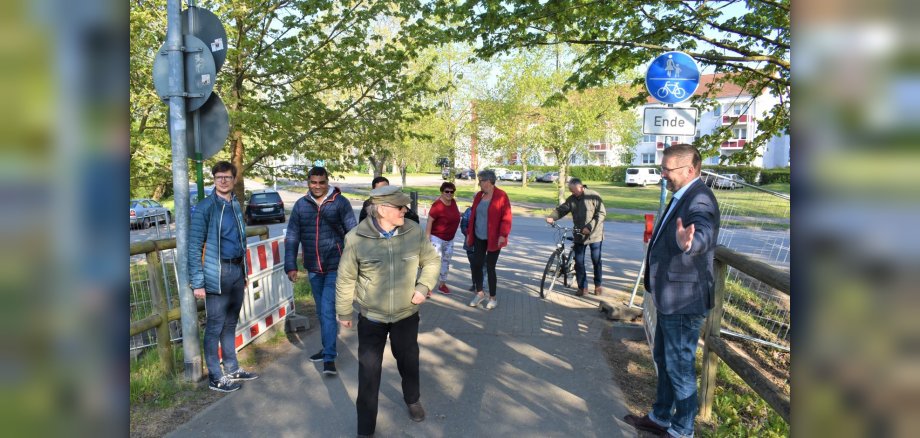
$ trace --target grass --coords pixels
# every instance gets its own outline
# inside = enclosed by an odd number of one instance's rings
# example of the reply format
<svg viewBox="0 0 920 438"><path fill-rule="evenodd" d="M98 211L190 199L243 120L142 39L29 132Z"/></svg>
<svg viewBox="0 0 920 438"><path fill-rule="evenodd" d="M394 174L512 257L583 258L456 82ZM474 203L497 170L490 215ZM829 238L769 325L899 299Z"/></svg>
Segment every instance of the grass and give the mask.
<svg viewBox="0 0 920 438"><path fill-rule="evenodd" d="M197 388L196 384L184 382L181 373L170 375L161 370L156 349L152 348L144 352L137 361L132 361L130 369L130 403L147 405L151 407L162 408L171 407L190 397ZM183 366L183 355L181 345L173 345L173 351L174 359L173 363L176 370L181 370Z"/></svg>
<svg viewBox="0 0 920 438"><path fill-rule="evenodd" d="M717 383L713 405L713 415L708 423L699 423L698 428L701 436L708 437L741 436L776 437L787 437L790 433L790 427L776 412L738 377L725 363L720 361L717 372ZM701 370L701 362L702 356L700 351L698 355L698 370Z"/></svg>
<svg viewBox="0 0 920 438"><path fill-rule="evenodd" d="M589 188L598 192L604 200L608 210L614 208L656 212L660 204L660 186L628 187L623 183L587 181ZM775 218L785 218L788 210L788 201L775 199L750 189L740 190L716 190L715 192L720 204L731 204L735 210L745 215ZM548 205L558 205L558 189L555 184L537 183L529 183L527 188L523 188L517 182L499 182L498 187L507 192L512 203L519 202ZM456 197L462 206L470 204L479 187L461 181L457 186ZM440 194L437 186L407 186L405 191L417 191L420 195L435 197ZM789 184L772 184L765 187L778 192L789 193Z"/></svg>

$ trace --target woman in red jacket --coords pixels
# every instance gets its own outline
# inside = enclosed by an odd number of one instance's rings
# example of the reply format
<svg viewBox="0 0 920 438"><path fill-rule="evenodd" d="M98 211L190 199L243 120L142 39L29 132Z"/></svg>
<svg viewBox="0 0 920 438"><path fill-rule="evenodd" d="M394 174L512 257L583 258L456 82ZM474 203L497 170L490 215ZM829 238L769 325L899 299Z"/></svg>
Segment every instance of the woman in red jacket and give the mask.
<svg viewBox="0 0 920 438"><path fill-rule="evenodd" d="M506 193L502 190L495 187L496 176L493 170L483 170L477 174L481 191L475 195L467 231L467 244L474 248L471 268L474 285L477 292L470 304L471 307L476 307L486 299L483 290L483 267L485 264L488 276L490 295L486 308L490 310L497 306L496 290L497 282L495 269L498 257L502 248L507 246L512 223L512 215L510 201Z"/></svg>

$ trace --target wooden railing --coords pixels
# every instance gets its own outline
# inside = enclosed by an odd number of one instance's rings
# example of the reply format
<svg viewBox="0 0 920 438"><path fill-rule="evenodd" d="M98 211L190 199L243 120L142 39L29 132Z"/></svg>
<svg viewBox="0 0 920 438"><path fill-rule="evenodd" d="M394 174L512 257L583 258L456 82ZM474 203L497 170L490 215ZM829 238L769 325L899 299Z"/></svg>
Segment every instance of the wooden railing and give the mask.
<svg viewBox="0 0 920 438"><path fill-rule="evenodd" d="M135 242L130 245L130 255L146 254L147 269L150 286L153 314L130 324L130 337L151 329L156 329L157 348L160 364L163 372L174 373L173 358L169 322L181 319L181 312L178 307L170 310L165 291L166 285L160 258L159 251L177 248L175 238ZM247 227L247 237L259 236L262 241L268 238L268 226L257 226ZM204 310L204 300L199 300L197 305L198 310ZM180 286L178 290L184 290Z"/></svg>
<svg viewBox="0 0 920 438"><path fill-rule="evenodd" d="M716 384L718 362L720 358L777 413L789 424L790 415L790 399L780 387L765 377L746 355L720 339L721 320L723 311L723 298L725 291L725 281L729 265L730 266L790 296L790 274L762 262L753 259L719 245L715 250L714 271L716 281L714 306L704 326L703 333L704 342L703 355L703 367L701 379L699 418L707 421L711 416Z"/></svg>

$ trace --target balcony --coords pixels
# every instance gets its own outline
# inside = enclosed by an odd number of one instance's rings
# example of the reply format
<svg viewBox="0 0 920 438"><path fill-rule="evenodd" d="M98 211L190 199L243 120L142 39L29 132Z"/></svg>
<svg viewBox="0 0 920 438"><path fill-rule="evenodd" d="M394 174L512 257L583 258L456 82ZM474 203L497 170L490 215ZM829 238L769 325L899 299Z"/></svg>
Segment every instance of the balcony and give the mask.
<svg viewBox="0 0 920 438"><path fill-rule="evenodd" d="M746 139L738 139L736 140L730 140L721 144L721 149L726 150L739 150L743 148L746 143Z"/></svg>
<svg viewBox="0 0 920 438"><path fill-rule="evenodd" d="M737 119L737 123L749 123L749 118L747 114L743 114L741 115L722 115L722 125L729 125L735 123L735 119Z"/></svg>
<svg viewBox="0 0 920 438"><path fill-rule="evenodd" d="M664 148L665 143L663 142L657 142L656 145L656 149L659 150L663 150ZM677 141L671 141L670 144L672 146L679 144L679 142Z"/></svg>

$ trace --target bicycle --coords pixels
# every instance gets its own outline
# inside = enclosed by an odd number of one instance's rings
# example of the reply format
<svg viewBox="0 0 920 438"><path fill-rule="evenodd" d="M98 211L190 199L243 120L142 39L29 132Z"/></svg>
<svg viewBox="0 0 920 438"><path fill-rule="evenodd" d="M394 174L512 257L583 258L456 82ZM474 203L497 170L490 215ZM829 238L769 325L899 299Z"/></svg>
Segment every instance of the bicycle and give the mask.
<svg viewBox="0 0 920 438"><path fill-rule="evenodd" d="M675 98L680 99L686 95L686 91L680 87L679 83L677 82L666 81L664 86L660 88L656 93L659 98L663 98L669 95L669 94L673 94Z"/></svg>
<svg viewBox="0 0 920 438"><path fill-rule="evenodd" d="M567 253L565 245L566 241L574 242L574 237L575 229L570 227L563 227L554 223L549 226L555 229L556 237L556 248L550 255L543 273L540 289L540 296L545 299L549 292L553 290L555 286L560 280L565 287L569 286L570 277L573 284L575 283L575 279L573 247L569 247Z"/></svg>

